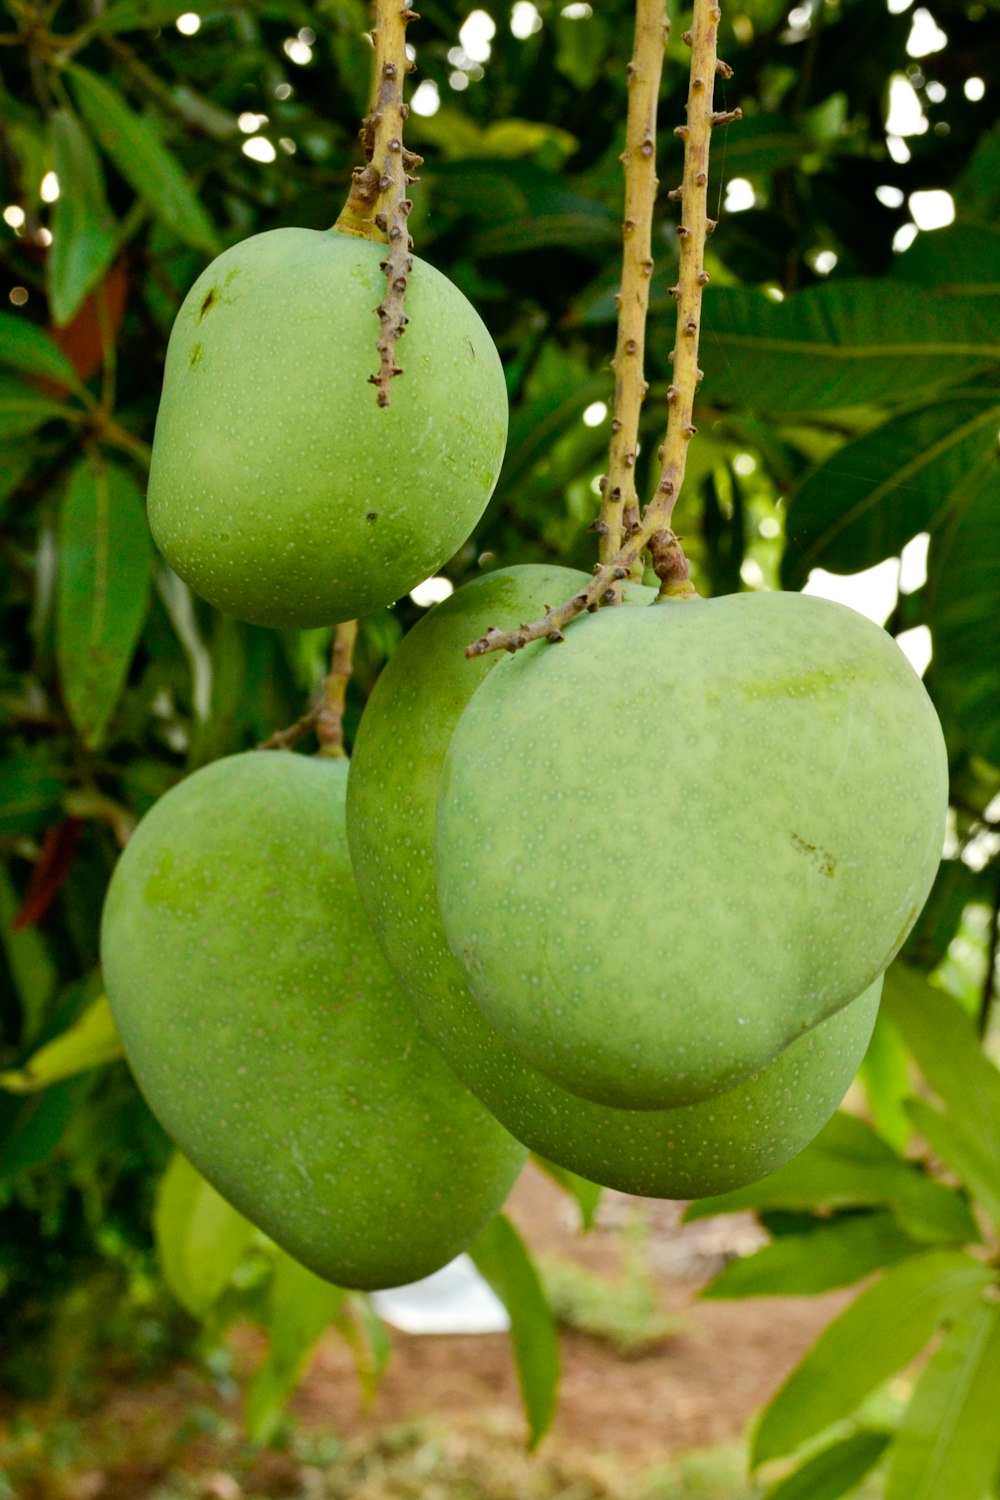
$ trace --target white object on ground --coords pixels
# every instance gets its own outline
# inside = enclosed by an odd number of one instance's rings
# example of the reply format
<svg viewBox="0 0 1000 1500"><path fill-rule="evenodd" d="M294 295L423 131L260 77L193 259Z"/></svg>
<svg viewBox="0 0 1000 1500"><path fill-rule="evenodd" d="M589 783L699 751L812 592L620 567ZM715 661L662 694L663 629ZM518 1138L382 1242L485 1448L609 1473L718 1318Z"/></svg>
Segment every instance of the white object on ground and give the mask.
<svg viewBox="0 0 1000 1500"><path fill-rule="evenodd" d="M404 1286L372 1293L371 1300L376 1312L384 1321L406 1333L415 1334L464 1334L507 1331L510 1325L506 1309L480 1274L469 1256L462 1254L432 1275Z"/></svg>

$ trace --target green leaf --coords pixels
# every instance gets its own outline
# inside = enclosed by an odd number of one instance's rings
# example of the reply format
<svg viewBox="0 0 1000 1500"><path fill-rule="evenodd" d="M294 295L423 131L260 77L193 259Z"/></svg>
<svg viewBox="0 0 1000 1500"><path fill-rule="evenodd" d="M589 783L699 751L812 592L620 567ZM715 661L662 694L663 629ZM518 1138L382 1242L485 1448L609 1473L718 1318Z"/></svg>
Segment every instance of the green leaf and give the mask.
<svg viewBox="0 0 1000 1500"><path fill-rule="evenodd" d="M99 157L86 131L70 109L56 109L50 122L54 166L61 189L55 205L52 228L53 240L46 262L49 303L54 321L60 326L70 322L86 295L100 282L113 260L117 243L117 226L107 202Z"/></svg>
<svg viewBox="0 0 1000 1500"><path fill-rule="evenodd" d="M1000 1228L1000 1159L978 1133L973 1133L955 1120L921 1100L910 1100L908 1109L911 1119L934 1153L956 1172L962 1182L978 1200L994 1225Z"/></svg>
<svg viewBox="0 0 1000 1500"><path fill-rule="evenodd" d="M790 498L782 573L786 588L801 588L812 568L819 566L833 571L853 572L898 554L910 537L939 525L969 481L970 472L994 449L1000 418L1000 393L990 390L942 399L892 419L839 448L805 478Z"/></svg>
<svg viewBox="0 0 1000 1500"><path fill-rule="evenodd" d="M869 1045L859 1071L859 1078L867 1093L869 1109L875 1128L896 1152L903 1155L913 1130L905 1106L911 1091L909 1056L897 1029L881 1009Z"/></svg>
<svg viewBox="0 0 1000 1500"><path fill-rule="evenodd" d="M72 413L71 409L10 375L0 372L0 442L27 436L48 421ZM0 325L0 337L5 336L5 327Z"/></svg>
<svg viewBox="0 0 1000 1500"><path fill-rule="evenodd" d="M610 38L605 20L599 13L591 12L584 17L574 19L563 12L554 17L556 42L555 67L582 93L592 88L607 67Z"/></svg>
<svg viewBox="0 0 1000 1500"><path fill-rule="evenodd" d="M913 245L897 258L893 271L894 278L967 296L995 295L1000 292L1000 230L991 225L957 222L931 234L919 234Z"/></svg>
<svg viewBox="0 0 1000 1500"><path fill-rule="evenodd" d="M0 941L6 957L7 964L21 1007L23 1019L21 1038L23 1044L28 1044L38 1035L57 989L58 974L43 937L34 926L15 931L11 924L20 907L18 894L4 866L0 863Z"/></svg>
<svg viewBox="0 0 1000 1500"><path fill-rule="evenodd" d="M992 130L982 134L963 170L956 180L953 192L964 216L986 222L994 220L1000 211L1000 125L995 125Z"/></svg>
<svg viewBox="0 0 1000 1500"><path fill-rule="evenodd" d="M55 382L72 389L80 389L80 381L71 363L58 346L41 328L28 320L24 314L16 314L0 311L0 364L25 375ZM50 399L28 389L28 393L51 403Z"/></svg>
<svg viewBox="0 0 1000 1500"><path fill-rule="evenodd" d="M945 384L967 379L1000 361L1000 322L993 299L955 299L900 284L889 296L882 281L844 280L821 284L776 303L757 290L721 288L706 292L703 319L703 347L707 376L703 390L708 401L727 400L752 409L803 413L828 411L849 406L911 402Z"/></svg>
<svg viewBox="0 0 1000 1500"><path fill-rule="evenodd" d="M0 836L38 831L52 822L58 813L65 786L61 777L45 762L23 754L0 761Z"/></svg>
<svg viewBox="0 0 1000 1500"><path fill-rule="evenodd" d="M972 1021L952 997L931 984L913 969L897 961L887 971L883 993L883 1007L898 1027L932 1090L942 1099L951 1122L971 1140L980 1142L983 1150L994 1162L994 1171L1000 1170L1000 1071L982 1052Z"/></svg>
<svg viewBox="0 0 1000 1500"><path fill-rule="evenodd" d="M524 1407L529 1425L531 1448L536 1447L548 1429L554 1415L559 1376L559 1347L554 1317L545 1296L538 1273L519 1235L505 1215L497 1215L468 1251L480 1272L507 1309L511 1322L511 1334Z"/></svg>
<svg viewBox="0 0 1000 1500"><path fill-rule="evenodd" d="M35 456L30 447L21 444L0 450L0 510L5 503L18 489L35 464Z"/></svg>
<svg viewBox="0 0 1000 1500"><path fill-rule="evenodd" d="M76 1022L66 1031L45 1044L21 1068L0 1073L0 1087L12 1093L26 1094L43 1090L64 1079L119 1059L124 1054L107 998L101 995L90 1004Z"/></svg>
<svg viewBox="0 0 1000 1500"><path fill-rule="evenodd" d="M884 1500L976 1500L985 1495L996 1475L1000 1457L1000 1424L997 1420L997 1394L1000 1389L1000 1302L978 1299L963 1309L920 1375L893 1447Z"/></svg>
<svg viewBox="0 0 1000 1500"><path fill-rule="evenodd" d="M579 1210L582 1229L588 1230L593 1227L603 1191L602 1187L551 1161L533 1152L532 1158L541 1170L562 1188L576 1203Z"/></svg>
<svg viewBox="0 0 1000 1500"><path fill-rule="evenodd" d="M933 636L934 658L927 680L939 711L963 742L992 763L1000 766L1000 718L995 709L1000 696L1000 635L995 626L1000 613L1000 478L995 461L989 462L968 490L943 531L932 538L925 595L926 619Z"/></svg>
<svg viewBox="0 0 1000 1500"><path fill-rule="evenodd" d="M140 490L128 471L93 455L82 460L73 471L63 502L59 522L59 569L57 603L57 656L64 695L72 719L88 747L97 746L118 698L143 624L149 600L153 554Z"/></svg>
<svg viewBox="0 0 1000 1500"><path fill-rule="evenodd" d="M751 1255L730 1262L701 1295L710 1299L813 1295L851 1284L880 1269L923 1251L926 1247L906 1233L891 1212L879 1212L843 1218L805 1234L782 1236Z"/></svg>
<svg viewBox="0 0 1000 1500"><path fill-rule="evenodd" d="M252 1441L266 1444L274 1434L284 1405L297 1384L320 1336L341 1309L348 1294L318 1277L284 1252L278 1250L270 1293L267 1323L270 1338L269 1350L250 1383L245 1406L245 1425Z"/></svg>
<svg viewBox="0 0 1000 1500"><path fill-rule="evenodd" d="M931 891L914 927L901 950L901 960L928 974L944 960L951 942L958 932L966 905L980 897L977 874L960 857L941 860Z"/></svg>
<svg viewBox="0 0 1000 1500"><path fill-rule="evenodd" d="M168 1286L182 1306L196 1318L204 1320L230 1283L233 1273L247 1252L254 1227L214 1189L179 1151L175 1151L158 1187L153 1218L154 1234L160 1266Z"/></svg>
<svg viewBox="0 0 1000 1500"><path fill-rule="evenodd" d="M540 396L519 406L512 415L502 471L497 489L498 497L512 492L522 483L535 464L546 457L553 443L566 432L592 402L609 397L612 385L604 375L575 385L568 392L562 383L550 387Z"/></svg>
<svg viewBox="0 0 1000 1500"><path fill-rule="evenodd" d="M221 245L211 220L199 200L193 186L161 141L148 119L133 112L107 83L79 65L74 64L66 68L78 106L101 146L140 198L180 239L212 255L219 253Z"/></svg>
<svg viewBox="0 0 1000 1500"><path fill-rule="evenodd" d="M817 1209L891 1205L908 1232L921 1240L966 1243L977 1238L976 1224L963 1200L948 1187L927 1177L919 1168L901 1159L871 1127L855 1117L838 1112L805 1150L783 1167L758 1182L728 1194L696 1201L684 1212L686 1220L747 1209L813 1210Z"/></svg>
<svg viewBox="0 0 1000 1500"><path fill-rule="evenodd" d="M190 0L120 0L110 6L87 27L88 34L108 34L137 29L150 30L173 23L178 16L190 9Z"/></svg>
<svg viewBox="0 0 1000 1500"><path fill-rule="evenodd" d="M881 1458L890 1440L888 1433L860 1430L820 1451L792 1474L767 1491L762 1500L838 1500L855 1488Z"/></svg>
<svg viewBox="0 0 1000 1500"><path fill-rule="evenodd" d="M0 1093L0 1180L15 1178L45 1164L55 1151L86 1096L93 1089L94 1077L93 1073L84 1073L54 1085L50 1090L23 1097Z"/></svg>
<svg viewBox="0 0 1000 1500"><path fill-rule="evenodd" d="M866 1396L892 1374L907 1366L924 1347L940 1324L974 1300L993 1277L989 1268L963 1254L947 1249L917 1255L888 1270L879 1281L865 1291L823 1332L765 1410L754 1440L752 1459L753 1467L792 1451L834 1423L851 1415Z"/></svg>

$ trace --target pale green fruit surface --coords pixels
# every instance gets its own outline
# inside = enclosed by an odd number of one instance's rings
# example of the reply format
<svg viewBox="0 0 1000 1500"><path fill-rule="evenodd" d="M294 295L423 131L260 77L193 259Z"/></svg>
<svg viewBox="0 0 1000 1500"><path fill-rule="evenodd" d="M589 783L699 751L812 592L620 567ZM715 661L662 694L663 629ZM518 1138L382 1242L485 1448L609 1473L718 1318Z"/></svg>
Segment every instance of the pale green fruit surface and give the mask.
<svg viewBox="0 0 1000 1500"><path fill-rule="evenodd" d="M108 994L129 1062L153 1111L184 1153L226 1198L302 1263L339 1285L369 1288L402 1284L429 1274L462 1250L499 1209L526 1154L458 1080L421 1031L412 1007L394 981L366 921L350 868L344 823L347 763L272 752L253 752L219 761L195 773L163 797L140 823L113 874L102 925L102 958Z"/></svg>
<svg viewBox="0 0 1000 1500"><path fill-rule="evenodd" d="M485 1016L523 1057L571 1092L621 1108L670 1108L719 1094L764 1067L797 1037L862 993L896 954L926 898L941 854L947 801L947 763L940 725L921 682L888 634L844 606L798 594L748 594L601 612L574 622L559 648L528 648L489 674L469 702L452 736L441 779L436 836L438 891L448 942Z"/></svg>
<svg viewBox="0 0 1000 1500"><path fill-rule="evenodd" d="M461 649L490 625L528 619L580 588L585 576L556 568L523 565L474 580L434 609L407 635L378 679L358 729L348 784L348 832L355 874L366 909L394 972L417 1006L423 1025L453 1068L513 1134L544 1156L595 1182L645 1196L692 1198L731 1190L775 1169L809 1142L842 1098L863 1055L874 1019L880 983L787 1049L759 1077L701 1104L661 1111L615 1109L571 1095L531 1066L492 1029L473 999L447 945L436 897L432 846L438 785L449 738L466 704L484 675L504 659L495 654L467 662ZM636 591L637 598L653 598L652 590Z"/></svg>
<svg viewBox="0 0 1000 1500"><path fill-rule="evenodd" d="M163 556L194 590L227 614L262 625L306 627L354 618L392 602L430 574L460 547L477 522L495 485L505 450L508 407L502 367L488 330L464 295L432 266L415 258L406 293L407 328L396 349L404 374L391 380L391 405L379 409L369 375L377 370L385 248L337 232L284 228L251 237L224 252L198 278L178 312L170 340L153 447L148 496L150 527Z"/></svg>

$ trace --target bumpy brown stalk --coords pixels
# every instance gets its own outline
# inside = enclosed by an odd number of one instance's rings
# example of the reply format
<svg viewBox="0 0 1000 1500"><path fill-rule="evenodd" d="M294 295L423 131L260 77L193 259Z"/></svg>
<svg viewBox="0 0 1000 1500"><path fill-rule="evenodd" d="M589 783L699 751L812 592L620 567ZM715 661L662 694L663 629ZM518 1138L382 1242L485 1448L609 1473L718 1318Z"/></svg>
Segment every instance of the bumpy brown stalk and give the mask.
<svg viewBox="0 0 1000 1500"><path fill-rule="evenodd" d="M602 564L612 561L623 543L623 525L638 524L639 508L635 479L640 409L648 387L644 377L644 340L653 262L651 251L652 218L657 186L655 155L657 105L664 47L670 29L663 0L637 0L633 56L626 70L629 92L625 149L622 155L625 179L625 211L623 225L623 263L621 287L616 299L618 314L616 352L611 365L615 373L614 408L606 474L602 481L602 506L595 528L599 535L599 557ZM620 585L614 584L615 595L620 599Z"/></svg>
<svg viewBox="0 0 1000 1500"><path fill-rule="evenodd" d="M314 731L319 742L318 754L332 758L343 758L345 753L343 743L343 712L348 684L352 673L353 651L357 633L357 621L350 621L337 624L331 655L331 669L324 681L320 699L288 729L276 731L257 747L261 750L290 750L310 733Z"/></svg>
<svg viewBox="0 0 1000 1500"><path fill-rule="evenodd" d="M713 0L695 0L692 31L684 35L692 50L687 122L676 130L686 146L682 187L668 196L681 201L679 276L674 293L678 310L667 433L660 451L660 471L656 490L639 521L614 556L598 565L588 586L557 609L548 608L543 619L509 630L489 629L485 635L465 649L470 657L498 649L516 651L535 639L561 640L563 628L579 613L616 601L616 584L623 580L648 546L652 551L654 568L661 579L661 596L684 596L694 593L681 547L671 527L671 517L683 479L688 443L696 431L692 419L694 395L699 380L698 353L702 290L708 279L703 267L704 241L715 225L707 216L707 184L710 135L713 127L741 117L741 111L715 112L712 106L715 74L730 77L731 69L716 58L717 30L721 12Z"/></svg>
<svg viewBox="0 0 1000 1500"><path fill-rule="evenodd" d="M352 673L354 647L357 634L357 622L352 620L337 625L331 659L331 669L324 683L322 695L316 714L316 731L319 742L319 754L330 758L343 758L345 754L343 739L343 714L348 684Z"/></svg>
<svg viewBox="0 0 1000 1500"><path fill-rule="evenodd" d="M368 378L376 387L379 406L390 405L389 382L403 371L395 362L395 347L408 322L404 308L407 280L412 267L412 242L406 223L413 204L406 193L422 160L403 145L403 127L409 108L403 101L403 78L410 68L405 49L406 24L419 16L399 0L376 0L376 23L372 33L375 50L372 102L360 132L368 165L354 170L349 197L336 223L337 230L373 241L387 242L387 258L380 264L387 281L386 292L377 310L382 325L377 347L380 358L379 371Z"/></svg>

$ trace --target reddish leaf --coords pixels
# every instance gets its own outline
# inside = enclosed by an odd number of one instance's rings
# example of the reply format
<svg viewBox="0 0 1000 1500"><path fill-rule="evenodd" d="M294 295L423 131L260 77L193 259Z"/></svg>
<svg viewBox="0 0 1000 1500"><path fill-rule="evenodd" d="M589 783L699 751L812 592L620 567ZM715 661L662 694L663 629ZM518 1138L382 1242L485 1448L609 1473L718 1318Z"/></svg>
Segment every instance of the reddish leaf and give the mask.
<svg viewBox="0 0 1000 1500"><path fill-rule="evenodd" d="M72 866L83 824L81 819L69 817L48 828L43 839L41 851L29 878L21 905L11 923L11 930L18 931L36 925L44 916Z"/></svg>

